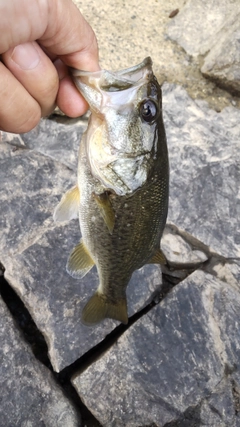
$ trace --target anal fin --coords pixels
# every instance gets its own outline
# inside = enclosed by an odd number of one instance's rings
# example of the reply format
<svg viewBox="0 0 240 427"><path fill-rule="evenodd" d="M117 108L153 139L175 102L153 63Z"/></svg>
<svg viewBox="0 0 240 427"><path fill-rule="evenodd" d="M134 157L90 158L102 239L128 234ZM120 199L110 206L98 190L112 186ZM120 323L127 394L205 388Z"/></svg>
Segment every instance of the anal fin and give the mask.
<svg viewBox="0 0 240 427"><path fill-rule="evenodd" d="M95 200L100 211L100 213L108 229L110 234L112 234L114 226L115 220L115 213L112 206L109 196L110 195L106 192L103 193L97 196L94 192L93 196Z"/></svg>
<svg viewBox="0 0 240 427"><path fill-rule="evenodd" d="M55 209L53 216L55 222L59 222L66 221L73 219L78 218L78 214L80 199L80 195L79 190L77 185L70 189L63 195L61 200Z"/></svg>
<svg viewBox="0 0 240 427"><path fill-rule="evenodd" d="M148 262L150 264L158 264L165 265L167 264L167 260L164 254L161 249L157 249L157 250L153 256Z"/></svg>
<svg viewBox="0 0 240 427"><path fill-rule="evenodd" d="M80 242L75 248L74 248L69 257L68 260L66 268L68 273L74 278L80 279L84 277L91 269L94 265L95 264L87 250L82 240L82 238Z"/></svg>
<svg viewBox="0 0 240 427"><path fill-rule="evenodd" d="M126 298L122 298L115 303L108 301L107 297L96 291L94 295L93 295L85 306L83 310L81 319L83 324L90 326L90 325L94 325L100 322L106 318L110 318L121 322L125 324L128 324L127 304Z"/></svg>

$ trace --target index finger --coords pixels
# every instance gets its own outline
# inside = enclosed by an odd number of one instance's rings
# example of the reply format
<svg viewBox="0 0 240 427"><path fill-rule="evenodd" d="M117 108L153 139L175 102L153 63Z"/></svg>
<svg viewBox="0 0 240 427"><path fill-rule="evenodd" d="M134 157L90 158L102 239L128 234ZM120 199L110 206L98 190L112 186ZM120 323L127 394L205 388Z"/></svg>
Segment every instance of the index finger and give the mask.
<svg viewBox="0 0 240 427"><path fill-rule="evenodd" d="M0 0L0 32L1 36L0 41L0 54L5 52L12 47L27 42L37 40L45 49L56 57L60 57L65 64L75 68L94 71L99 69L98 60L98 51L96 38L92 29L81 14L76 5L70 0L43 0L40 2L37 0L26 1L12 0L7 2L4 0ZM16 21L19 25L11 25Z"/></svg>

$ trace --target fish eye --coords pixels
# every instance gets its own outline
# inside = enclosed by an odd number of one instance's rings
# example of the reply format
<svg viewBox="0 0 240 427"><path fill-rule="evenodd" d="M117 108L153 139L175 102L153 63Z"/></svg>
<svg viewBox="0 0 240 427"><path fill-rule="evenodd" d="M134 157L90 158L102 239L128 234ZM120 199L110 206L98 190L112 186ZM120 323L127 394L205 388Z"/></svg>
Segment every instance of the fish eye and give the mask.
<svg viewBox="0 0 240 427"><path fill-rule="evenodd" d="M156 120L156 119L158 115L158 109L156 104L153 100L147 99L145 99L140 105L139 111L141 117L145 122L150 123Z"/></svg>

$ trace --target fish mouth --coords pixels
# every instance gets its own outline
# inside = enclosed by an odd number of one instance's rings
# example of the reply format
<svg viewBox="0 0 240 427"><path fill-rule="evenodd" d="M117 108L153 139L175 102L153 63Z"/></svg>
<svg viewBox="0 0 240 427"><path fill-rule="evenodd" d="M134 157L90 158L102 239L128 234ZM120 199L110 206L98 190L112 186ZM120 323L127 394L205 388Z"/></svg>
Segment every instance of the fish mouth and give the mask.
<svg viewBox="0 0 240 427"><path fill-rule="evenodd" d="M93 72L86 71L70 68L70 72L72 76L74 82L81 91L81 88L77 85L78 78L82 78L83 83L84 81L84 77L89 80L88 83L90 84L92 80L99 81L98 86L103 90L110 91L117 91L126 89L136 83L145 78L148 73L152 74L152 61L150 57L146 57L142 62L134 66L113 72L108 72L110 71L104 69Z"/></svg>
<svg viewBox="0 0 240 427"><path fill-rule="evenodd" d="M93 72L84 71L70 68L70 72L74 83L78 89L90 106L90 109L96 112L100 112L103 98L104 98L104 93L125 91L128 89L136 89L136 87L140 87L152 78L153 74L152 67L152 61L150 57L146 57L142 62L134 66L120 70L115 72L111 72L104 69ZM121 94L112 94L111 98L112 104L119 104Z"/></svg>

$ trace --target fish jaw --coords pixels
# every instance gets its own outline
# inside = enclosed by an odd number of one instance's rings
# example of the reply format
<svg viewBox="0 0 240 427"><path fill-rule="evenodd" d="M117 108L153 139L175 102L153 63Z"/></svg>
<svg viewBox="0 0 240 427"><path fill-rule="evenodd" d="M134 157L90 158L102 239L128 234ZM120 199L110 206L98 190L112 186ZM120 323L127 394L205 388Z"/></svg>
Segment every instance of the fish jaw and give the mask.
<svg viewBox="0 0 240 427"><path fill-rule="evenodd" d="M90 105L91 115L85 141L86 141L87 153L92 175L100 181L104 187L120 195L130 194L142 186L146 181L152 165L152 157L156 155L156 138L157 116L161 109L159 101L161 97L161 91L152 71L150 58L146 58L142 63L134 67L113 73L103 70L92 73L74 71L75 75L73 78L76 85ZM141 115L141 109L146 99L153 105L157 113L152 123L144 121Z"/></svg>
<svg viewBox="0 0 240 427"><path fill-rule="evenodd" d="M114 94L112 98L112 103L118 104L121 100L121 91L132 88L134 84L139 86L147 78L152 75L152 62L150 57L146 57L140 64L129 68L114 72L110 72L106 70L101 70L94 72L83 71L71 68L70 71L72 76L73 82L89 104L91 111L101 113L103 105L106 105L107 100L104 98L104 94L109 92Z"/></svg>

